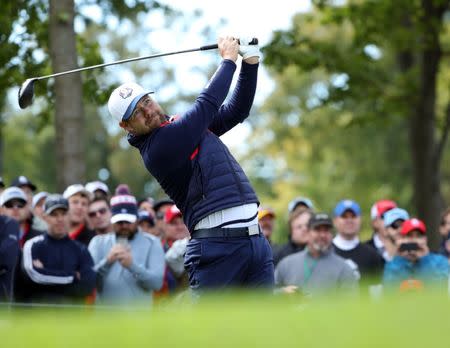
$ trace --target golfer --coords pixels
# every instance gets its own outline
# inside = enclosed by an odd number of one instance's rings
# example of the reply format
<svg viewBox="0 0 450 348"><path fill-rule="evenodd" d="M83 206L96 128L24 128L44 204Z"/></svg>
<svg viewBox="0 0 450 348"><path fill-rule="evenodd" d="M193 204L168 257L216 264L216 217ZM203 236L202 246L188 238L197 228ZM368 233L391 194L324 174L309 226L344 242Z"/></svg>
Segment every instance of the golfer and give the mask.
<svg viewBox="0 0 450 348"><path fill-rule="evenodd" d="M128 134L129 143L139 149L146 167L182 212L185 223L188 227L191 235L185 254L185 267L188 271L190 287L195 290L223 287L271 287L274 282L273 260L270 245L259 229L257 217L258 199L247 177L240 166L219 138L223 134L248 117L256 89L260 51L258 45L249 45L247 39L238 40L232 37L223 37L218 40L219 53L223 59L214 75L191 107L182 115L169 118L154 99L140 86L134 83L125 83L113 91L108 102L108 107L112 116ZM236 86L229 100L225 103L236 68L238 54L242 55L243 61Z"/></svg>

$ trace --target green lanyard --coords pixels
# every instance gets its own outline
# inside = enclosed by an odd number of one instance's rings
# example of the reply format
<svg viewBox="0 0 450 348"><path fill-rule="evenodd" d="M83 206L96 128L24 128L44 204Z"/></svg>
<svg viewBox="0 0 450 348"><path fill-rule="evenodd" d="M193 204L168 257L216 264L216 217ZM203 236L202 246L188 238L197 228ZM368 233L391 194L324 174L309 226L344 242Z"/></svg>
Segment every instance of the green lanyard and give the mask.
<svg viewBox="0 0 450 348"><path fill-rule="evenodd" d="M304 259L303 266L303 274L304 286L307 285L308 282L311 276L318 261L317 259L313 259L311 264L308 265L307 259L308 259L307 255L308 251L307 252Z"/></svg>

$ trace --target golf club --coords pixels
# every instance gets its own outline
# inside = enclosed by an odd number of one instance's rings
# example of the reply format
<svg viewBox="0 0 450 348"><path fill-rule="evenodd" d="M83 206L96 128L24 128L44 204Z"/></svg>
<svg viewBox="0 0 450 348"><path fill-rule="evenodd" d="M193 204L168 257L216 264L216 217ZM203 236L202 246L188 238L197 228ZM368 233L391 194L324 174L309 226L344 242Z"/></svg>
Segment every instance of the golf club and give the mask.
<svg viewBox="0 0 450 348"><path fill-rule="evenodd" d="M115 65L141 60L154 58L190 52L210 50L219 48L217 44L210 44L212 45L207 45L196 48L150 55L131 58L108 63L106 63L70 70L43 76L31 78L27 79L21 86L18 93L18 101L20 108L24 109L32 104L34 96L34 83L37 81L60 76L104 67L108 66ZM258 44L258 39L254 38L248 44L254 45Z"/></svg>

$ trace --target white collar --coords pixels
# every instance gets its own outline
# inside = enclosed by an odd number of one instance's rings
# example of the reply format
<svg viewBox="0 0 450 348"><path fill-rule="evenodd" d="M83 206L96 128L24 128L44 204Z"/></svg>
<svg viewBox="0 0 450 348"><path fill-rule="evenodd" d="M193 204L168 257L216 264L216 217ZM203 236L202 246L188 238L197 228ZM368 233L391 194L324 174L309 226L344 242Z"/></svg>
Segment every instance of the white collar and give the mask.
<svg viewBox="0 0 450 348"><path fill-rule="evenodd" d="M359 238L357 237L351 240L347 240L343 238L338 234L334 237L333 242L333 244L338 248L342 250L351 250L355 248L360 242Z"/></svg>
<svg viewBox="0 0 450 348"><path fill-rule="evenodd" d="M384 245L380 238L378 233L377 233L373 235L373 240L374 244L377 249L384 249Z"/></svg>

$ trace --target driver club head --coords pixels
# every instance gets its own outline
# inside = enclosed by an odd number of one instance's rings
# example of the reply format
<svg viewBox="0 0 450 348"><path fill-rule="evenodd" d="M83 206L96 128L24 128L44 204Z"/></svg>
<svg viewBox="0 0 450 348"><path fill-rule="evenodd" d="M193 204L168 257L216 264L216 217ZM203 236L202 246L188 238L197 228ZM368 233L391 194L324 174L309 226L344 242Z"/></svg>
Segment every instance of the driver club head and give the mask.
<svg viewBox="0 0 450 348"><path fill-rule="evenodd" d="M27 79L21 86L18 93L18 101L20 108L24 109L27 107L32 104L34 96L34 82L38 79L34 78L30 78L32 79Z"/></svg>

